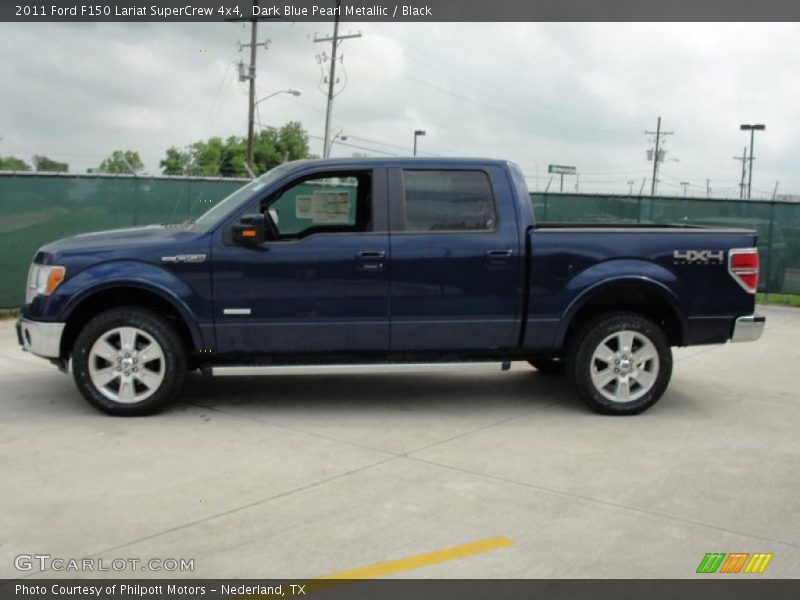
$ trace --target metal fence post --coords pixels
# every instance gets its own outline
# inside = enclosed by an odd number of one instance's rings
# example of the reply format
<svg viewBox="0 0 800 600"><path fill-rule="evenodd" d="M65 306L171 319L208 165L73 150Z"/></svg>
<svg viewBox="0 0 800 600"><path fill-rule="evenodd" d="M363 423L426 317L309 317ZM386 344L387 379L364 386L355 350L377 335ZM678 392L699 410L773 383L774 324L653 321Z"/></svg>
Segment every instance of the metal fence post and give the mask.
<svg viewBox="0 0 800 600"><path fill-rule="evenodd" d="M768 293L773 290L769 289L771 269L773 249L773 228L775 217L775 208L776 204L773 200L770 204L770 217L768 235L768 243L767 264L766 273L767 279L765 289L765 302L768 302ZM774 290L779 292L782 290Z"/></svg>

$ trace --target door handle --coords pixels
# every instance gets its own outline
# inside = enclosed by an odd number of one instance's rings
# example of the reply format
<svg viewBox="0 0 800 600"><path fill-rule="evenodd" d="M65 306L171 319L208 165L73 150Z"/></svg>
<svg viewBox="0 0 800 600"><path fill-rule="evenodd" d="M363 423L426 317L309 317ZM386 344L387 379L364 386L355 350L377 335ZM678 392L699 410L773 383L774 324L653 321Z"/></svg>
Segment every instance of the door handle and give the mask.
<svg viewBox="0 0 800 600"><path fill-rule="evenodd" d="M380 271L384 269L386 252L384 251L369 251L366 250L357 252L356 257L357 255L358 269L365 271Z"/></svg>
<svg viewBox="0 0 800 600"><path fill-rule="evenodd" d="M508 267L510 264L510 260L513 255L513 251L509 249L503 250L490 250L485 252L485 259L487 267Z"/></svg>

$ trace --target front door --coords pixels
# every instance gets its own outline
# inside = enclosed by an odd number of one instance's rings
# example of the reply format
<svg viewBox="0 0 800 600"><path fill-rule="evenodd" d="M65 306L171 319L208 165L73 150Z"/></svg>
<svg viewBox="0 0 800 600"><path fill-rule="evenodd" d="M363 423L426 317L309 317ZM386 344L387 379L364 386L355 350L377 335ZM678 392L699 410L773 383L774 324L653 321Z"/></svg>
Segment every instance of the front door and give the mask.
<svg viewBox="0 0 800 600"><path fill-rule="evenodd" d="M215 243L213 255L213 280L217 350L222 353L307 354L342 351L387 351L389 331L388 306L388 240L385 191L385 169L350 171L320 171L300 177L244 212L261 211L276 223L277 237L255 247L236 245L224 234Z"/></svg>

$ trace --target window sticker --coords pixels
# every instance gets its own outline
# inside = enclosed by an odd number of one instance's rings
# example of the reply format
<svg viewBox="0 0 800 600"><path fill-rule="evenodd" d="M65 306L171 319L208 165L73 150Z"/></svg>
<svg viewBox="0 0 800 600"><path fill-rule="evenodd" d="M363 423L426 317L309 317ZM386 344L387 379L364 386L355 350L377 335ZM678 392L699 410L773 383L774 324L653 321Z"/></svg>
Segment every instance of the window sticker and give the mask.
<svg viewBox="0 0 800 600"><path fill-rule="evenodd" d="M311 217L315 223L324 224L347 224L349 221L349 192L313 192L311 202Z"/></svg>

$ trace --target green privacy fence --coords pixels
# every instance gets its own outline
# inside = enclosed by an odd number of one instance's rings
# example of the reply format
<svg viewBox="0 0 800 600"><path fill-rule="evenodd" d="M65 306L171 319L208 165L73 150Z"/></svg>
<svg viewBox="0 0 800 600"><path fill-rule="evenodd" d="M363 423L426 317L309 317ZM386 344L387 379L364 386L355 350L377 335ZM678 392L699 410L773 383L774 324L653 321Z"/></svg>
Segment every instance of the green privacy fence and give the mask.
<svg viewBox="0 0 800 600"><path fill-rule="evenodd" d="M195 217L242 185L245 180L192 178L25 174L0 173L0 307L19 306L23 301L27 269L36 249L43 244L59 238L85 232L158 223L176 223ZM758 230L762 265L762 289L774 292L800 293L800 204L661 197L615 196L575 194L537 194L531 196L538 220L554 222L625 222L680 223L727 227L746 227ZM301 217L287 211L280 220Z"/></svg>
<svg viewBox="0 0 800 600"><path fill-rule="evenodd" d="M198 215L245 183L243 179L146 178L127 176L93 176L0 174L0 307L19 306L24 300L24 290L28 267L36 249L45 243L78 233L159 223L177 223Z"/></svg>

